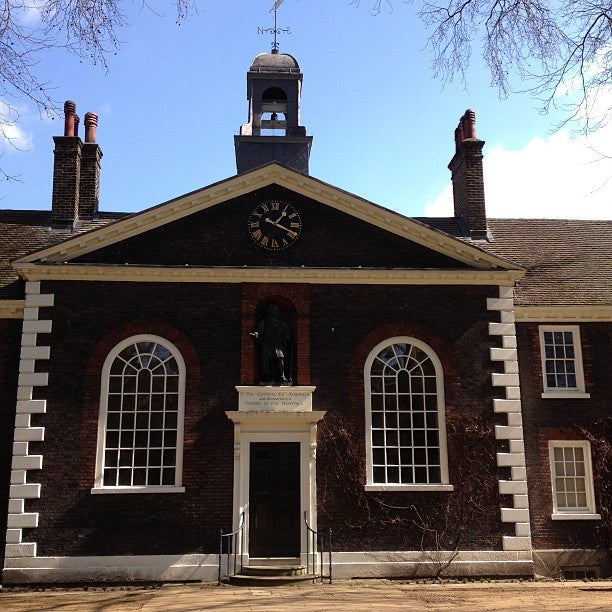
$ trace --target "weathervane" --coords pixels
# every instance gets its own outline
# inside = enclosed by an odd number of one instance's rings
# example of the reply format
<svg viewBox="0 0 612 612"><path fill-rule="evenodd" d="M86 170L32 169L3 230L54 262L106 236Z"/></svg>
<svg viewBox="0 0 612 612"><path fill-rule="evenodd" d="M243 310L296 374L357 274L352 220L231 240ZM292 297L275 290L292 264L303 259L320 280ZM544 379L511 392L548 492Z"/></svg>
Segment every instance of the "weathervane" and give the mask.
<svg viewBox="0 0 612 612"><path fill-rule="evenodd" d="M291 32L290 27L281 28L277 26L277 9L284 0L275 0L274 4L270 12L274 12L274 24L272 28L268 28L258 27L258 33L260 34L269 33L274 35L274 40L272 44L272 53L278 53L279 49L279 45L277 39L277 34L283 33L290 34Z"/></svg>

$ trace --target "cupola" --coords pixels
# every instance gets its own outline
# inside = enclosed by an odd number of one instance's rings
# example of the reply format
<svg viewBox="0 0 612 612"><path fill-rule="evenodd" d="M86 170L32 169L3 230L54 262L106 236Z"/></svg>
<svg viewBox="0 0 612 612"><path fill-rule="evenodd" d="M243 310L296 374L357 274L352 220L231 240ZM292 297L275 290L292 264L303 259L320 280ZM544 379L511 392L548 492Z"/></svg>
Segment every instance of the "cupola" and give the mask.
<svg viewBox="0 0 612 612"><path fill-rule="evenodd" d="M275 47L271 53L262 53L255 57L247 74L247 96L249 103L249 113L248 122L240 127L240 135L234 137L236 157L237 172L241 173L270 162L274 161L306 174L309 170L309 159L312 137L306 135L306 128L300 125L300 97L303 76L298 63L291 55L281 53Z"/></svg>

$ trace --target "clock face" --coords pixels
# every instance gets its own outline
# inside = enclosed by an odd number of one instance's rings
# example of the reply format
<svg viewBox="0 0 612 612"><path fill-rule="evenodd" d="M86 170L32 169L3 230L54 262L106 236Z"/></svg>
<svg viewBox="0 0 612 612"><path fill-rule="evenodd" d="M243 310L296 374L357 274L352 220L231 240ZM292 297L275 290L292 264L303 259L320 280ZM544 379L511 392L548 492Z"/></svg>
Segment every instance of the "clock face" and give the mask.
<svg viewBox="0 0 612 612"><path fill-rule="evenodd" d="M296 209L291 204L278 200L271 200L259 204L250 212L248 223L248 231L252 239L259 247L275 251L286 249L296 242L301 235L302 225L300 216Z"/></svg>

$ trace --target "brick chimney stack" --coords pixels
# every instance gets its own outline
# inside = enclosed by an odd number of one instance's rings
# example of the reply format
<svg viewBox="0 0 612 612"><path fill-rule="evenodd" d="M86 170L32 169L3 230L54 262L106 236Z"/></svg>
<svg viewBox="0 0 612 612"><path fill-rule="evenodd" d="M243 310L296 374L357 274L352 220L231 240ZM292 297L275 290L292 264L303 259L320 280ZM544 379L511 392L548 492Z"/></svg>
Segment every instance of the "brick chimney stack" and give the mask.
<svg viewBox="0 0 612 612"><path fill-rule="evenodd" d="M476 127L475 114L473 110L468 109L461 118L458 126L455 131L455 142L456 152L449 165L452 175L454 206L455 217L462 220L470 237L477 239L485 239L487 235L487 229L482 154L485 142L476 138Z"/></svg>
<svg viewBox="0 0 612 612"><path fill-rule="evenodd" d="M100 161L102 157L102 152L98 144L96 144L96 132L98 121L98 117L95 113L87 112L84 120L85 128L85 142L82 149L80 184L80 197L78 213L79 218L92 218L98 213L99 197L100 167Z"/></svg>
<svg viewBox="0 0 612 612"><path fill-rule="evenodd" d="M93 218L98 212L100 165L102 153L95 140L97 117L94 113L86 113L85 118L85 144L78 136L79 117L76 113L76 104L72 101L66 101L64 105L64 135L55 137L53 185L52 200L52 215L51 222L53 227L73 227L80 218Z"/></svg>

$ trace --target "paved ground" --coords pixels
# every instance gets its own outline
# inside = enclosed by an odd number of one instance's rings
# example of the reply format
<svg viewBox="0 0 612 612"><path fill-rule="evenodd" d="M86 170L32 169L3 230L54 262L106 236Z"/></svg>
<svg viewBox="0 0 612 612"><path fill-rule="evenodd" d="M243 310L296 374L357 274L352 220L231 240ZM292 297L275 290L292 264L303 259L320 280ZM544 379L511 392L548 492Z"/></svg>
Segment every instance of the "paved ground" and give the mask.
<svg viewBox="0 0 612 612"><path fill-rule="evenodd" d="M381 580L343 580L331 585L304 584L271 588L221 586L202 584L179 585L169 584L158 587L130 587L74 589L22 590L6 588L0 592L0 610L8 612L52 611L57 612L99 612L172 611L191 612L213 610L236 611L328 611L401 610L414 611L445 610L541 612L545 610L580 611L612 611L612 581L582 582L522 582L422 584L408 582Z"/></svg>

